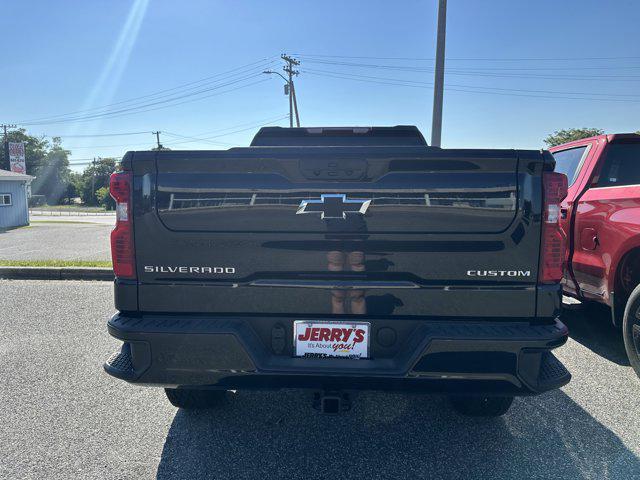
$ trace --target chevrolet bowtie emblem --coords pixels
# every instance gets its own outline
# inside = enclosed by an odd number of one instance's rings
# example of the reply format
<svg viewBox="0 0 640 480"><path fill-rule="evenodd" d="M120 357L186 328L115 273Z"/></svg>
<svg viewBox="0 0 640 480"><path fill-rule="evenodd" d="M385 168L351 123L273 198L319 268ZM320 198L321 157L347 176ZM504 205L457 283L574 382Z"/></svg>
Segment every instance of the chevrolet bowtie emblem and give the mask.
<svg viewBox="0 0 640 480"><path fill-rule="evenodd" d="M365 214L371 202L369 199L347 199L345 194L322 194L319 200L302 200L296 214L320 213L320 219L345 219L347 213Z"/></svg>

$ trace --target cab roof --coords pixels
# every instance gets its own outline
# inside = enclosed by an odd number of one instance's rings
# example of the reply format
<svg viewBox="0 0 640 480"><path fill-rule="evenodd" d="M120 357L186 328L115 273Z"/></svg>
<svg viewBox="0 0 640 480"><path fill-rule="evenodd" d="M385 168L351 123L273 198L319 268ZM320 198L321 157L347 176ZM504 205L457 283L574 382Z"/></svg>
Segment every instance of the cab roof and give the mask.
<svg viewBox="0 0 640 480"><path fill-rule="evenodd" d="M422 134L416 126L393 126L389 127L315 127L299 128L265 127L261 128L254 137L250 145L251 147L296 146L428 146Z"/></svg>

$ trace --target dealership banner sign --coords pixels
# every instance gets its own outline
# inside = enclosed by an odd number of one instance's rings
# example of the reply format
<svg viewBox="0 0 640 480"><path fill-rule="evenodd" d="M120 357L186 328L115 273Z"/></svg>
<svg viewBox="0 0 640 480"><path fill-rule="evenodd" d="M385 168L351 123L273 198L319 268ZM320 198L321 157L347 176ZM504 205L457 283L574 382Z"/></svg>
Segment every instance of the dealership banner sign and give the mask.
<svg viewBox="0 0 640 480"><path fill-rule="evenodd" d="M9 142L9 150L10 170L15 173L26 174L26 167L25 146L24 142Z"/></svg>

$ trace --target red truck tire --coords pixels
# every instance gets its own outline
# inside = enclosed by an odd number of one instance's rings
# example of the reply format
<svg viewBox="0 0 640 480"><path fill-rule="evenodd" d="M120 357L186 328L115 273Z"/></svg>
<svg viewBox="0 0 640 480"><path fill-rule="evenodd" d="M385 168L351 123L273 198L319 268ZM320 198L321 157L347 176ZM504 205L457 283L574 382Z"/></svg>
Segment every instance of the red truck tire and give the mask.
<svg viewBox="0 0 640 480"><path fill-rule="evenodd" d="M624 314L623 329L624 343L630 363L638 376L640 377L640 285L638 285L631 294L627 302Z"/></svg>

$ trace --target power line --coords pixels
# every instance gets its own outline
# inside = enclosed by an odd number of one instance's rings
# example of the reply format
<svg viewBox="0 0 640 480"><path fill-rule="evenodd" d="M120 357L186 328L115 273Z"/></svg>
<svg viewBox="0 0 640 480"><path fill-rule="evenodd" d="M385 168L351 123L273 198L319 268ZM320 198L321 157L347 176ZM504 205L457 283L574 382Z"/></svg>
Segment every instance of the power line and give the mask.
<svg viewBox="0 0 640 480"><path fill-rule="evenodd" d="M487 58L477 57L459 57L447 58L447 61L584 61L607 60L635 60L640 59L640 56L602 56L600 57L510 57L491 57ZM304 58L307 57L330 58L359 59L384 60L400 60L423 61L435 61L434 57L427 58L423 57L409 57L389 56L385 57L377 56L353 56L335 55L313 54L295 53L294 55Z"/></svg>
<svg viewBox="0 0 640 480"><path fill-rule="evenodd" d="M539 98L569 99L582 100L607 101L630 102L638 102L640 100L624 99L591 98L581 97L552 96L546 95L533 95L525 94L484 91L493 87L463 86L453 84L449 84L446 88L450 91L454 91L472 93L490 94L508 96L519 96ZM352 76L323 74L313 72L306 70L306 72L314 75L365 82L387 85L401 86L419 88L429 88L429 84L402 83L402 81L385 81L388 79L376 80L370 80L358 78L353 78ZM503 89L507 91L512 89Z"/></svg>
<svg viewBox="0 0 640 480"><path fill-rule="evenodd" d="M319 60L307 60L306 63L312 63L341 66L360 68L364 68L405 71L414 72L432 72L435 70L430 67L424 67L400 65L391 65L364 63L342 62ZM508 70L514 71L514 75L523 75L516 70L534 70L529 68L519 68L511 69L475 67L468 68L456 67L445 70L449 74L490 74L498 76L511 76L511 73L501 73ZM590 75L588 76L580 74L579 78L604 78L639 79L640 75ZM542 71L555 70L550 68L537 67L535 68ZM560 75L569 76L578 76L566 73ZM632 68L640 68L640 66L629 67ZM536 74L527 74L527 76L532 76ZM560 78L560 76L553 76L553 78ZM557 70L564 70L563 67ZM552 74L548 74L547 76L552 76Z"/></svg>
<svg viewBox="0 0 640 480"><path fill-rule="evenodd" d="M106 148L125 147L134 146L149 145L154 142L150 141L149 142L139 143L128 143L124 144L106 145L99 145L77 146L65 146L64 149L72 151L79 149L87 149ZM153 132L147 132L148 134Z"/></svg>
<svg viewBox="0 0 640 480"><path fill-rule="evenodd" d="M207 89L192 94L184 95L168 100L161 101L138 107L125 109L88 116L49 122L34 123L30 125L45 125L59 123L74 123L103 118L114 118L172 107L196 101L200 101L204 99L235 91L240 89L249 87L267 81L266 79L238 86L233 88L209 95L205 95L192 99L166 105L166 103L174 102L181 98L186 98L199 95L205 92L214 90L260 76L260 74L255 74L245 78ZM142 108L151 106L161 104L161 106L153 108Z"/></svg>
<svg viewBox="0 0 640 480"><path fill-rule="evenodd" d="M170 95L161 95L161 94L181 89L201 83L216 83L209 81L215 78L223 77L223 78L246 74L243 70L249 70L254 71L265 66L265 61L276 57L272 56L258 61L249 63L233 69L180 85L167 89L162 90L149 94L131 98L101 106L50 116L19 122L17 123L26 124L48 120L57 119L82 113L104 110L110 107L130 103L140 103L140 99L148 99L152 97L157 97L162 98ZM267 65L274 64L276 60L270 60ZM186 90L192 90L196 88L200 88L202 85L196 87L192 87Z"/></svg>
<svg viewBox="0 0 640 480"><path fill-rule="evenodd" d="M522 93L509 93L497 91L482 91L493 87L463 86L457 86L450 84L445 88L450 91L508 96L561 99L597 101L616 102L640 102L640 100L627 99L593 98L572 96L544 95L538 95ZM314 75L344 79L372 83L400 86L419 88L429 88L429 84L413 84L403 83L400 81L368 80L345 75L335 75L316 73L306 70L304 71Z"/></svg>
<svg viewBox="0 0 640 480"><path fill-rule="evenodd" d="M147 135L151 132L147 131L140 132L125 132L111 133L95 134L61 135L46 135L50 137L69 138L92 138L101 137L124 136L143 135Z"/></svg>
<svg viewBox="0 0 640 480"><path fill-rule="evenodd" d="M225 133L201 138L184 136L185 135L172 134L174 135L192 139L193 140L188 141L174 142L169 145L176 145L186 143L192 143L195 141L201 141L212 143L216 142L209 142L210 139L222 137L231 135L253 129L257 127L267 126L268 124L272 123L289 118L288 114L283 116L277 117L272 120L268 122L263 121L247 127L237 130Z"/></svg>
<svg viewBox="0 0 640 480"><path fill-rule="evenodd" d="M201 133L190 137L173 133L166 131L162 131L163 134L173 136L178 136L186 138L195 138L199 141L203 139L196 137L199 137L213 133L218 133L239 128L241 127L248 126L247 130L263 125L266 123L277 121L288 117L287 115L283 116L270 117L253 122L246 122L221 129ZM67 150L87 149L104 148L131 147L146 145L148 145L152 142L145 142L141 143L129 143L106 145L67 146L63 147ZM209 143L221 145L230 145L224 142L209 142ZM148 131L142 132L146 135L155 134L155 132ZM175 144L172 142L164 142L165 145L170 145ZM219 136L225 136L224 132L222 135L218 135L208 138L215 138ZM61 136L63 141L66 137Z"/></svg>
<svg viewBox="0 0 640 480"><path fill-rule="evenodd" d="M640 94L621 94L593 92L574 92L546 90L489 87L474 85L450 84L449 85L458 87L469 88L476 88L494 90L533 93L545 93L563 95L583 95L623 97L640 97ZM407 86L415 85L424 86L433 86L433 82L427 82L411 80L356 74L314 69L305 69L304 72L314 74L326 74L385 81L407 83Z"/></svg>
<svg viewBox="0 0 640 480"><path fill-rule="evenodd" d="M449 70L446 75L461 76L481 76L497 78L510 78L533 79L564 80L581 80L596 81L600 80L613 81L631 81L635 82L640 80L640 75L568 75L570 74L556 75L549 74L547 75L536 74L500 73L492 73L480 71L457 71Z"/></svg>
<svg viewBox="0 0 640 480"><path fill-rule="evenodd" d="M205 139L218 138L224 136L232 135L238 133L253 129L254 128L266 126L273 123L289 118L289 115L284 115L278 118L277 118L272 121L268 122L261 122L261 124L257 124L249 127L236 130L222 134L215 135L206 137L204 137Z"/></svg>
<svg viewBox="0 0 640 480"><path fill-rule="evenodd" d="M288 115L279 115L258 120L250 122L246 122L223 128L210 131L202 132L193 136L200 137L204 135L209 135L213 133L218 133L243 127L247 126L250 127L260 126L270 122L274 122L280 120L284 118L288 118Z"/></svg>
<svg viewBox="0 0 640 480"><path fill-rule="evenodd" d="M27 122L21 122L24 124L41 124L60 123L65 120L72 120L86 118L90 118L94 116L108 115L114 112L125 111L122 109L132 110L136 108L143 108L156 102L164 98L168 101L172 101L178 98L181 98L185 95L177 96L178 92L175 93L162 95L153 94L144 97L156 97L145 100L139 100L132 102L117 102L115 105L119 103L123 104L121 110L107 109L107 107L102 107L86 110L87 115L80 115L69 113ZM207 83L186 89L179 93L184 94L188 92L193 95L211 90L207 88L203 89L206 85L215 85L213 88L219 88L230 83L215 84L217 82L207 82ZM250 72L237 73L217 80L218 83L233 79L239 81L252 76L248 73L258 73L254 70ZM238 79L238 75L243 75L239 78Z"/></svg>
<svg viewBox="0 0 640 480"><path fill-rule="evenodd" d="M142 108L153 106L160 104L166 103L196 95L238 83L251 78L258 76L257 73L253 75L250 75L225 83L204 89L188 94L181 95L170 99L155 101L134 107L128 107L117 110L113 110L84 116L71 117L67 119L63 119L47 122L43 122L23 123L23 125L54 124L52 123L64 123L72 121L84 121L90 119L102 118L120 113L124 113Z"/></svg>
<svg viewBox="0 0 640 480"><path fill-rule="evenodd" d="M627 69L639 69L640 65L636 65L632 66L584 66L562 67L546 67L544 66L534 67L469 67L465 68L461 67L457 67L450 69L456 71L472 70L481 71L563 71L586 70L604 70Z"/></svg>
<svg viewBox="0 0 640 480"><path fill-rule="evenodd" d="M208 133L224 132L230 129L247 126L248 127L229 132L217 134L209 137L199 138L196 136L188 136L165 131L161 132L166 135L189 139L185 141L171 142L164 142L164 146L172 146L187 143L202 142L217 145L233 145L225 142L212 142L211 139L227 136L246 131L254 128L264 126L288 118L288 115L280 115L282 116L273 117L261 120L252 124L247 123L247 122L235 125L222 129L212 131ZM103 148L126 147L131 147L139 145L148 145L148 142L143 144L133 144L111 145L87 147L72 147L75 148ZM92 158L84 158L80 159L72 159L69 165L74 166L91 163ZM72 149L70 146L66 148Z"/></svg>
<svg viewBox="0 0 640 480"><path fill-rule="evenodd" d="M269 81L265 79L238 86L234 88L226 90L216 93L207 95L197 98L176 103L153 108L149 108L135 112L127 114L122 114L109 117L111 118L115 118L132 114L140 113L174 107L185 104L199 101L216 96L222 95L228 93L253 86L267 81Z"/></svg>
<svg viewBox="0 0 640 480"><path fill-rule="evenodd" d="M446 71L448 75L462 75L487 76L511 78L538 78L561 79L601 79L627 81L640 79L640 75L594 75L574 74L566 73L558 75L550 74L536 74L517 72L515 68L512 74L499 69L495 70L490 69L468 68L448 68ZM434 72L433 68L397 65L388 65L361 63L306 60L309 63L313 63L360 68L365 68L414 72Z"/></svg>
<svg viewBox="0 0 640 480"><path fill-rule="evenodd" d="M209 139L183 135L175 133L169 132L163 132L167 135L184 139L188 140L168 142L170 143L166 144L171 146L185 143L202 142L214 145L231 145L230 143L224 142L214 142L209 140Z"/></svg>

